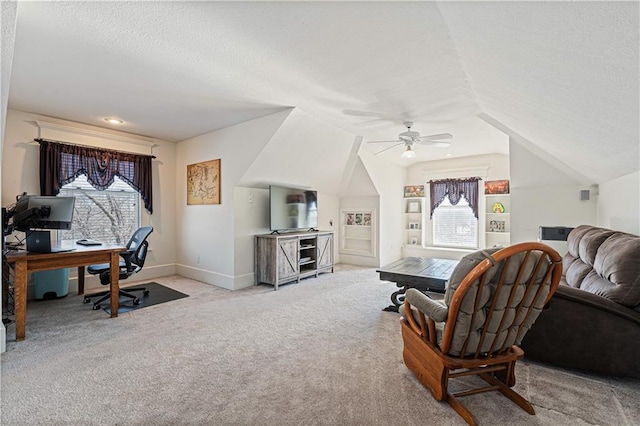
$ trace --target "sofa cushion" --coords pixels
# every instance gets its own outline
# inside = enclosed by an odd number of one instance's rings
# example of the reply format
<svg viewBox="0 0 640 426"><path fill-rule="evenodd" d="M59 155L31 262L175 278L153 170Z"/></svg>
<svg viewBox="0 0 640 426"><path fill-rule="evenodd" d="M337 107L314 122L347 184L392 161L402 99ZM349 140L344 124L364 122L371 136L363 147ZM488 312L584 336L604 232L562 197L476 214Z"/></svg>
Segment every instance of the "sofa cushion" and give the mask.
<svg viewBox="0 0 640 426"><path fill-rule="evenodd" d="M611 230L588 225L580 225L571 231L567 239L568 251L563 258L563 278L562 283L575 288L582 288L582 284L584 280L591 271L599 248L610 237L618 232ZM591 277L596 281L596 277Z"/></svg>
<svg viewBox="0 0 640 426"><path fill-rule="evenodd" d="M575 259L571 262L567 262L566 260L568 256L563 257L563 271L564 277L566 284L572 287L580 288L582 283L584 279L592 269L591 266L583 262L579 259Z"/></svg>
<svg viewBox="0 0 640 426"><path fill-rule="evenodd" d="M640 238L633 235L621 233L616 233L603 241L598 250L593 265L593 270L587 274L580 286L581 289L607 298L622 305L633 308L640 304Z"/></svg>
<svg viewBox="0 0 640 426"><path fill-rule="evenodd" d="M598 228L593 228L585 233L580 240L579 245L579 256L582 261L590 266L593 266L597 253L600 247L609 237L615 233L615 231Z"/></svg>
<svg viewBox="0 0 640 426"><path fill-rule="evenodd" d="M465 277L479 264L483 261L491 257L492 254L499 250L498 248L492 248L490 249L477 251L464 256L455 267L449 279L445 293L445 305L450 306L455 290L457 289ZM493 266L486 274L488 279L492 278L498 270L497 266Z"/></svg>
<svg viewBox="0 0 640 426"><path fill-rule="evenodd" d="M583 236L587 233L593 230L595 227L588 225L580 225L571 231L568 236L567 243L568 253L574 258L579 258L579 244Z"/></svg>

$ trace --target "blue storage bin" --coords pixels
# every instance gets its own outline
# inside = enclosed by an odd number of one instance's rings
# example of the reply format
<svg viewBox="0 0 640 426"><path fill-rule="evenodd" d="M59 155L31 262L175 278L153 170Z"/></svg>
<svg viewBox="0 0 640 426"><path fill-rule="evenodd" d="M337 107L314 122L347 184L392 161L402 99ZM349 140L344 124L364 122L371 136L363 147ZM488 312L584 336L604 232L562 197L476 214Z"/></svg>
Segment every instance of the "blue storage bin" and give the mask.
<svg viewBox="0 0 640 426"><path fill-rule="evenodd" d="M35 272L34 275L35 297L37 299L51 299L64 297L68 295L69 279L69 269L67 268Z"/></svg>

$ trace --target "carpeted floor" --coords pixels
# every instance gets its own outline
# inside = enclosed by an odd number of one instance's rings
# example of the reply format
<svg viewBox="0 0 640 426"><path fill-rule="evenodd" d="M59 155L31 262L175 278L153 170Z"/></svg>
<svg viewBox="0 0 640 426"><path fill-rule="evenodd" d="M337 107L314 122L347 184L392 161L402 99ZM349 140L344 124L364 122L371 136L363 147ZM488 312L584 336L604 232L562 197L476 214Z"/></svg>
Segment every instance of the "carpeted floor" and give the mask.
<svg viewBox="0 0 640 426"><path fill-rule="evenodd" d="M404 366L398 314L382 311L396 285L380 282L373 268L341 267L335 273L281 287L276 293L271 286L258 286L234 292L175 276L155 280L159 283L191 296L123 314L111 320L104 311L94 311L77 296L40 304L29 303L26 341L15 343L13 326L9 326L7 352L2 355L1 418L2 425L429 425L465 424L447 404L437 402ZM537 414L532 417L496 392L463 398L481 425L517 424L568 425L584 424L617 425L640 424L640 381L586 375L525 361L518 364L516 389L533 403Z"/></svg>

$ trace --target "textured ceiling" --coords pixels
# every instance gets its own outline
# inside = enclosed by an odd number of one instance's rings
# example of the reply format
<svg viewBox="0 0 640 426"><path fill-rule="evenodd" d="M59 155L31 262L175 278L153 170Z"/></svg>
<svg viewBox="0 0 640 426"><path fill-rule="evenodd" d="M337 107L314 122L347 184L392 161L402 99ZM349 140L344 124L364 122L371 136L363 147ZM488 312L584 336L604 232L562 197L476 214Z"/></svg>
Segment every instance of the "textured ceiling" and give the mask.
<svg viewBox="0 0 640 426"><path fill-rule="evenodd" d="M639 62L639 2L493 2L489 3L442 3L441 8L445 20L448 24L483 113L504 124L551 156L565 163L581 174L598 183L639 170L640 157Z"/></svg>
<svg viewBox="0 0 640 426"><path fill-rule="evenodd" d="M638 3L526 2L123 2L20 2L8 107L105 127L104 116L117 116L127 121L121 130L176 142L291 107L367 140L390 140L403 130L402 121L410 118L421 135L448 132L455 135L450 149L419 148L417 161L442 158L448 153L454 156L508 152L506 137L477 116L490 117L595 183L638 170ZM381 154L397 162L402 147ZM379 150L381 145L364 143L364 149Z"/></svg>

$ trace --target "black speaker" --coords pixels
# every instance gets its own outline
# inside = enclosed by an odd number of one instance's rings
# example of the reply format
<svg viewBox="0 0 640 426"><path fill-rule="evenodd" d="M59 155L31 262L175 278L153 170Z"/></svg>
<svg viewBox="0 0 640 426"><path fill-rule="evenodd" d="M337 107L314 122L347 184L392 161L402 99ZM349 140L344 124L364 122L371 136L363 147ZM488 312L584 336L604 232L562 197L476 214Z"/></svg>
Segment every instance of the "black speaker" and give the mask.
<svg viewBox="0 0 640 426"><path fill-rule="evenodd" d="M556 241L566 241L570 232L573 228L559 226L553 227L539 226L539 240Z"/></svg>

